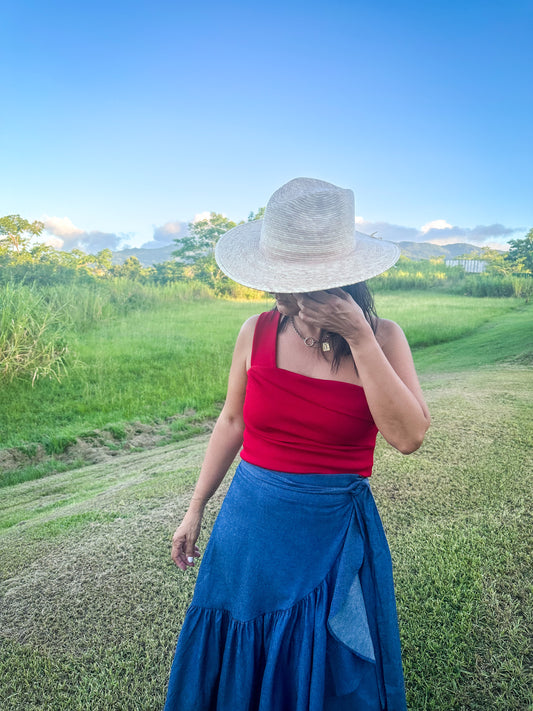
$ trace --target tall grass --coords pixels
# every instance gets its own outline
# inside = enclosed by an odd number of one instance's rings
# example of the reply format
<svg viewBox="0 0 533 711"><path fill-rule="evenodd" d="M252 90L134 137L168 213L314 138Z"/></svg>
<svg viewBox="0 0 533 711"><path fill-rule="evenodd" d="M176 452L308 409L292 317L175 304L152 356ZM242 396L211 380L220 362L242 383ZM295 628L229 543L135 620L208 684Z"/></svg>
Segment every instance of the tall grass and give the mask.
<svg viewBox="0 0 533 711"><path fill-rule="evenodd" d="M62 312L67 326L74 331L83 331L97 323L122 316L134 311L153 308L159 303L171 301L187 301L212 298L212 294L206 286L197 282L177 282L162 286L147 284L121 278L105 280L95 280L91 285L81 284L58 285L53 289L43 290L44 298L51 303L55 309Z"/></svg>
<svg viewBox="0 0 533 711"><path fill-rule="evenodd" d="M528 300L533 296L533 278L528 275L523 276L503 275L489 273L475 274L468 274L459 266L447 266L439 260L425 260L415 261L401 258L397 265L372 280L373 291L379 292L399 290L435 290L443 292L478 297L516 297Z"/></svg>
<svg viewBox="0 0 533 711"><path fill-rule="evenodd" d="M412 262L408 260L401 260L397 265L372 280L373 291L407 290L418 289L425 290L436 287L443 287L453 281L457 281L462 279L464 272L460 267L447 267L441 263L436 264L428 261L420 262Z"/></svg>
<svg viewBox="0 0 533 711"><path fill-rule="evenodd" d="M449 293L455 293L478 297L516 297L529 301L533 295L533 278L528 276L523 277L490 275L480 274L482 275L465 275L465 278L456 284L451 284L448 288Z"/></svg>
<svg viewBox="0 0 533 711"><path fill-rule="evenodd" d="M65 370L68 351L64 313L64 307L59 307L48 299L34 287L7 284L0 287L0 374L4 380L10 382L17 378L28 376L33 384L38 377L52 377L59 379Z"/></svg>
<svg viewBox="0 0 533 711"><path fill-rule="evenodd" d="M11 282L0 285L0 379L10 382L15 379L29 379L33 385L38 378L51 377L58 379L65 374L76 358L76 336L97 324L125 315L133 311L149 309L160 303L212 298L212 293L206 286L196 282L181 282L163 286L147 285L129 280L116 278L112 280L95 280L82 282L60 283L53 287Z"/></svg>

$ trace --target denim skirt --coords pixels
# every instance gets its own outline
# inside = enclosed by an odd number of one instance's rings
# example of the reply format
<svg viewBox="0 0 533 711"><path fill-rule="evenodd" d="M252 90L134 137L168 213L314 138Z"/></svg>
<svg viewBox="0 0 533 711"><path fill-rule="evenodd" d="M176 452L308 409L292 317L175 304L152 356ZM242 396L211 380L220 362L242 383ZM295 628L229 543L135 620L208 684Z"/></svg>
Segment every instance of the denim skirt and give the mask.
<svg viewBox="0 0 533 711"><path fill-rule="evenodd" d="M264 469L241 460L217 518L199 570L194 595L181 630L170 675L165 711L406 711L399 636L389 548L367 478L352 474L290 474Z"/></svg>

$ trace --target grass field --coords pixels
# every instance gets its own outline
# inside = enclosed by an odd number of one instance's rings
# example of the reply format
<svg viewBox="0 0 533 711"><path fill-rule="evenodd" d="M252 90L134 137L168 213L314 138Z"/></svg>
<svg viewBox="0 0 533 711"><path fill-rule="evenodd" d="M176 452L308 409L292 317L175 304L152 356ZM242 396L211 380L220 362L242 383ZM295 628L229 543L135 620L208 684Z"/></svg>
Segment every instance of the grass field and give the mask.
<svg viewBox="0 0 533 711"><path fill-rule="evenodd" d="M251 315L270 308L271 302L185 301L168 299L156 304L148 310L140 310L102 321L78 337L74 347L78 362L60 382L52 378L39 380L32 386L30 381L5 383L0 390L0 427L2 447L13 447L35 442L44 444L50 454L61 450L78 437L109 425L118 428L131 421L151 422L193 409L201 416L213 416L216 411L214 404L224 400L228 368L235 339L242 322ZM472 332L481 325L511 311L527 309L523 301L516 299L481 299L424 292L395 292L391 294L377 294L378 313L401 323L413 348L450 341Z"/></svg>
<svg viewBox="0 0 533 711"><path fill-rule="evenodd" d="M533 503L531 333L532 307L504 300L478 300L439 296L423 310L424 294L406 310L403 295L380 295L378 305L381 314L401 322L415 347L415 357L434 422L422 449L406 458L379 440L372 484L393 553L409 707L412 711L522 711L533 708L532 635ZM207 434L176 443L2 489L0 508L1 583L0 632L0 707L6 711L112 711L149 711L161 709L175 641L192 592L195 570L183 576L169 560L170 537L184 510L203 455ZM121 345L130 337L130 374L145 400L140 368L154 368L160 355L169 358L154 377L158 383L173 367L180 379L186 369L207 359L215 371L225 369L236 330L246 314L262 309L255 304L195 304L188 314L163 309L147 321L140 313L90 331L83 358L96 381L96 344L100 344L102 390L107 372L118 379L110 352L124 354ZM51 415L39 410L42 423L52 433L75 432L63 400L75 389L65 382L57 392L51 380L37 397L44 398L56 392ZM202 549L228 481L210 504L201 541ZM105 423L131 416L116 400L100 420ZM222 400L226 374L216 386L199 374L200 386ZM153 411L135 412L133 389L126 388L133 416L153 417ZM84 412L76 426L96 426L93 414ZM207 400L183 400L183 407L213 407ZM166 388L169 411L181 396ZM35 415L30 435L39 436L39 415ZM150 347L139 335L144 327L152 334ZM428 339L431 323L444 329ZM179 368L169 357L180 347ZM426 318L426 328L417 338L416 326ZM432 345L423 348L423 334ZM58 412L58 429L51 428Z"/></svg>

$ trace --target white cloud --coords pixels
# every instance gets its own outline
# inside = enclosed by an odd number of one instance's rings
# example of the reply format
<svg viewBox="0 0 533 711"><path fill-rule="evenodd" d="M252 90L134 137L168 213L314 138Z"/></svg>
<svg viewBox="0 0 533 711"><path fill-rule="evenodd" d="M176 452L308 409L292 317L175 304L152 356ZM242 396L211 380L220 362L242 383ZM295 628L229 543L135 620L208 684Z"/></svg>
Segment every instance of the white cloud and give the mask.
<svg viewBox="0 0 533 711"><path fill-rule="evenodd" d="M508 249L508 240L514 237L523 237L528 229L523 227L507 227L499 223L488 225L478 225L472 228L453 226L444 219L436 219L428 222L419 228L380 221L370 221L358 215L355 219L357 230L368 235L375 233L380 238L396 242L428 242L439 245L443 245L461 242L498 249ZM45 230L39 241L59 249L70 250L77 248L93 254L105 248L115 250L124 248L124 242L133 235L109 233L97 231L85 231L76 226L69 217L45 216L41 218L45 225ZM153 239L141 245L145 248L159 248L173 244L174 240L182 238L188 233L188 223L179 221L169 221L162 225L153 227ZM194 216L194 222L209 218L210 212L205 211Z"/></svg>
<svg viewBox="0 0 533 711"><path fill-rule="evenodd" d="M200 222L200 221L209 219L212 212L208 211L203 211L205 212L198 213L195 215L192 221L194 223Z"/></svg>
<svg viewBox="0 0 533 711"><path fill-rule="evenodd" d="M526 228L520 227L510 228L498 223L487 225L478 225L472 228L453 226L444 219L436 219L426 223L420 229L416 228L384 222L372 222L358 216L355 220L358 230L369 235L376 232L378 237L395 242L407 241L418 242L427 242L439 245L443 245L464 242L479 246L489 246L496 249L509 249L507 241L515 236L520 236L526 232Z"/></svg>
<svg viewBox="0 0 533 711"><path fill-rule="evenodd" d="M168 222L161 226L155 226L154 228L153 239L141 245L144 248L159 248L170 245L173 241L179 237L183 237L188 233L187 223L178 221L171 221L173 222Z"/></svg>
<svg viewBox="0 0 533 711"><path fill-rule="evenodd" d="M507 243L497 242L490 241L485 243L483 246L486 247L493 249L508 251L510 247L511 246Z"/></svg>
<svg viewBox="0 0 533 711"><path fill-rule="evenodd" d="M122 236L112 233L108 233L97 231L91 231L83 234L83 235L78 241L80 248L92 254L100 251L106 248L110 249L114 251L118 249L122 241ZM70 249L78 245L73 245L68 247Z"/></svg>
<svg viewBox="0 0 533 711"><path fill-rule="evenodd" d="M58 237L52 236L50 236L44 240L44 244L58 250L61 250L64 244L64 240Z"/></svg>
<svg viewBox="0 0 533 711"><path fill-rule="evenodd" d="M77 248L90 253L94 253L105 248L109 248L115 251L119 246L123 237L114 233L106 233L98 231L85 231L75 226L68 217L49 216L45 215L42 219L45 226L44 242L58 249L63 249L67 251Z"/></svg>
<svg viewBox="0 0 533 711"><path fill-rule="evenodd" d="M184 222L175 221L173 222L168 222L163 225L159 227L154 228L154 238L156 238L156 235L165 236L172 236L172 237L184 230Z"/></svg>
<svg viewBox="0 0 533 711"><path fill-rule="evenodd" d="M361 217L356 218L357 229L361 232L368 235L377 233L377 237L395 242L404 241L424 241L416 237L421 233L415 228L407 227L380 221L368 221Z"/></svg>
<svg viewBox="0 0 533 711"><path fill-rule="evenodd" d="M438 219L427 223L421 227L421 232L424 234L433 229L441 230L442 229L448 229L453 227L443 219Z"/></svg>
<svg viewBox="0 0 533 711"><path fill-rule="evenodd" d="M70 238L81 235L85 232L74 225L69 217L58 217L45 215L42 219L44 223L47 232L58 237L68 237Z"/></svg>
<svg viewBox="0 0 533 711"><path fill-rule="evenodd" d="M450 236L446 237L438 238L433 238L426 241L432 244L439 245L444 245L456 243L463 240L456 236Z"/></svg>
<svg viewBox="0 0 533 711"><path fill-rule="evenodd" d="M514 235L523 231L523 228L508 228L498 222L490 225L478 225L473 228L465 228L457 226L451 226L444 228L438 228L432 227L425 232L424 237L424 241L439 245L450 244L458 242L464 242L474 244L480 246L497 245L497 249L508 249L507 242Z"/></svg>

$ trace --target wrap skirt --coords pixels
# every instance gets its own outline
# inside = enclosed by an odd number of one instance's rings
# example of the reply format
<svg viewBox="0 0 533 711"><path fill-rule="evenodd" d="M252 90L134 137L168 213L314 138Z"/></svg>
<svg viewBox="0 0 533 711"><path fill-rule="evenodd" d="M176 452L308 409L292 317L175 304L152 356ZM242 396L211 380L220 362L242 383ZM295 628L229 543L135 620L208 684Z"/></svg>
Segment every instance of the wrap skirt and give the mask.
<svg viewBox="0 0 533 711"><path fill-rule="evenodd" d="M354 474L290 474L264 469L241 460L218 515L199 570L194 595L181 630L170 675L165 711L406 711L400 644L390 554L382 524L367 479Z"/></svg>

